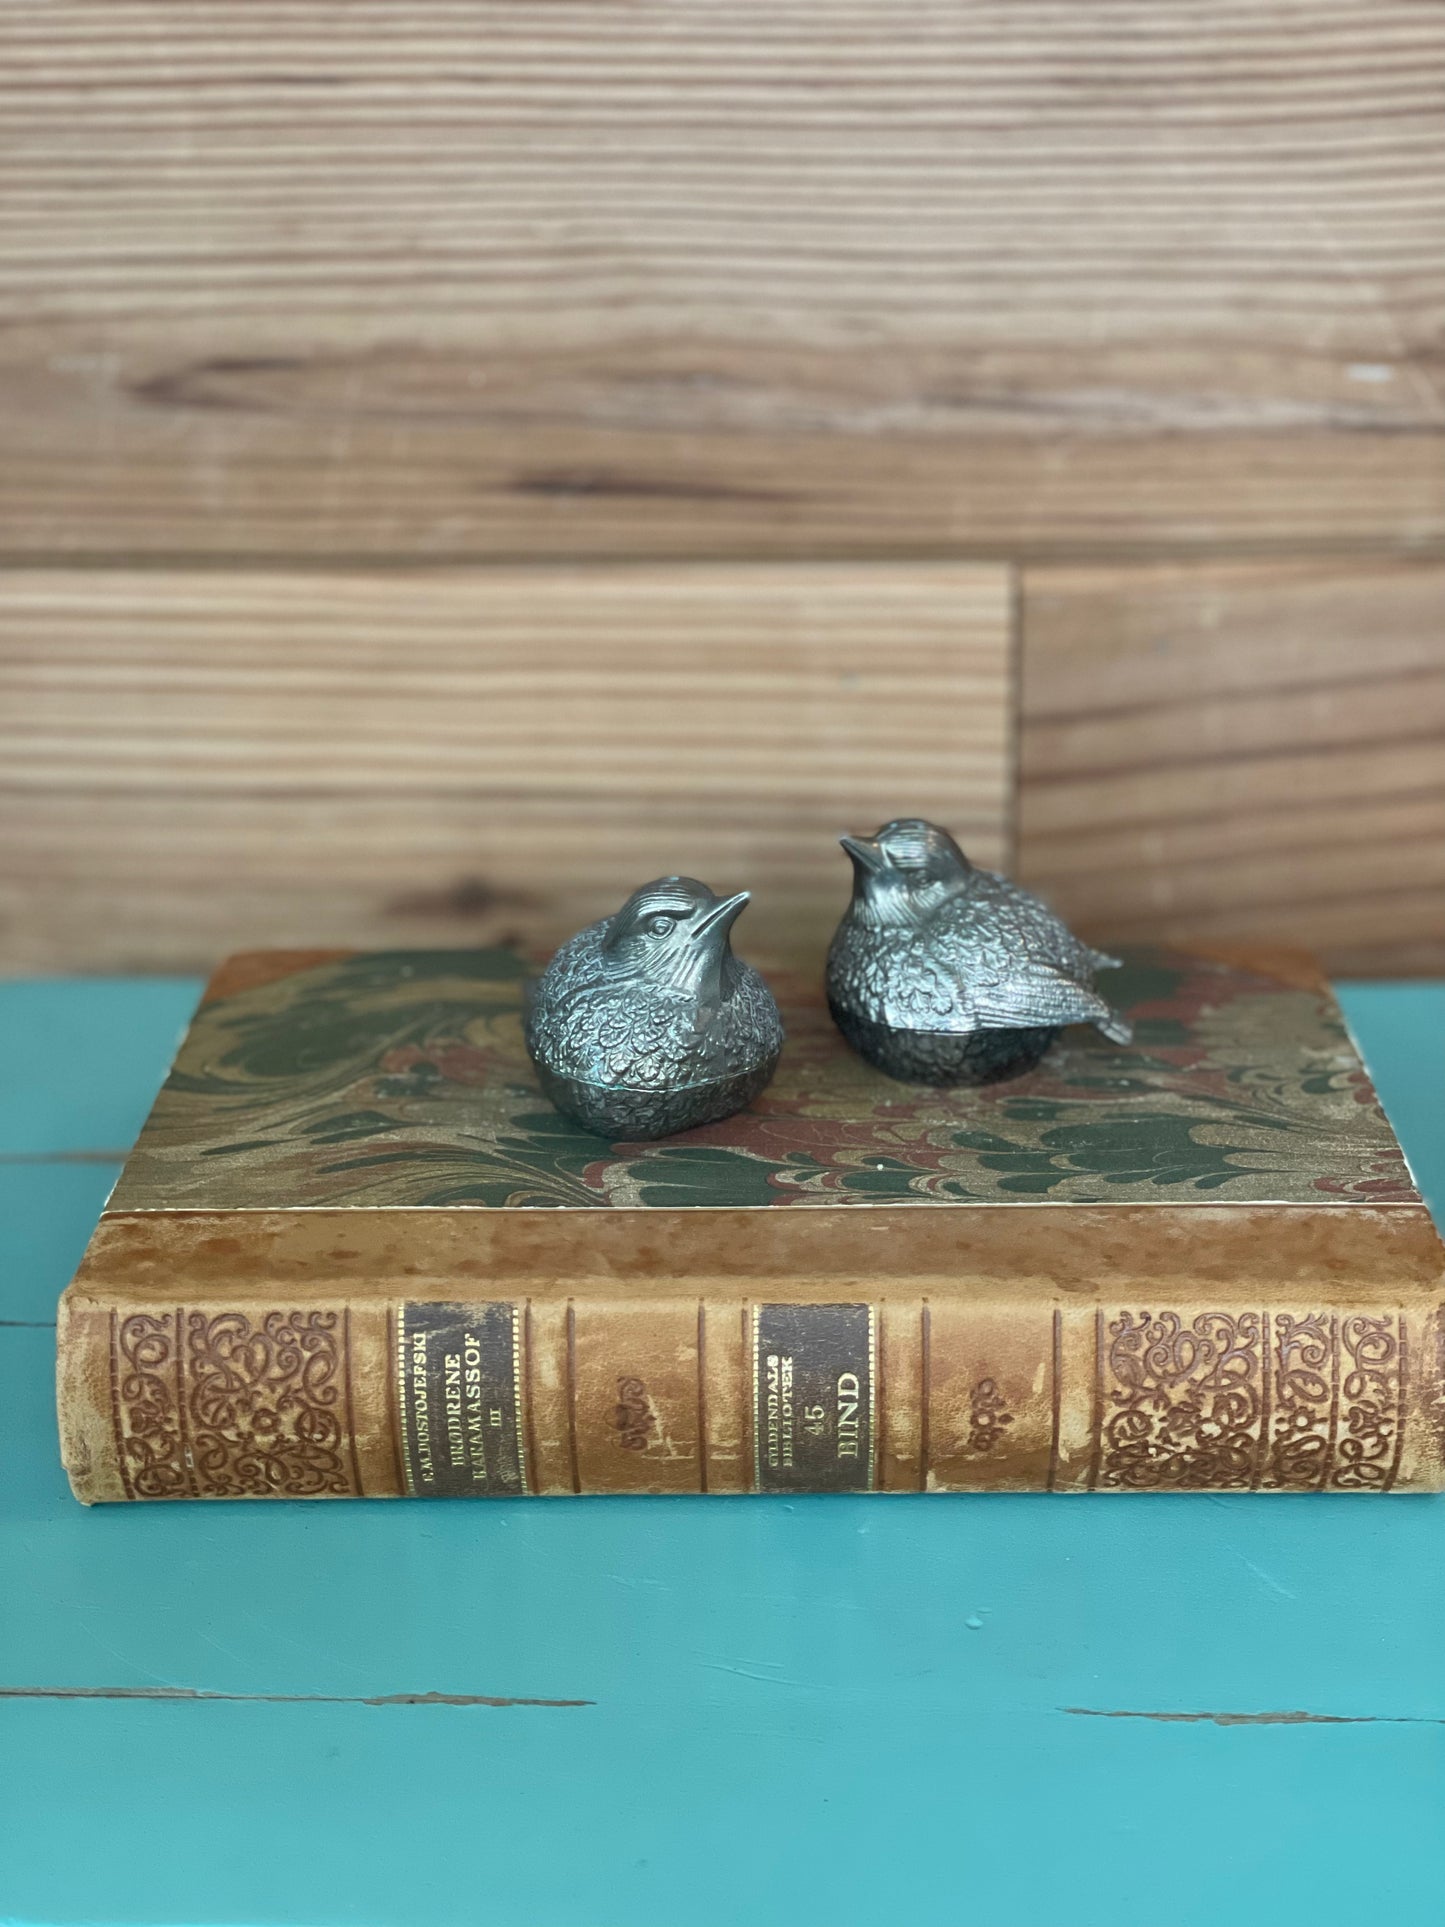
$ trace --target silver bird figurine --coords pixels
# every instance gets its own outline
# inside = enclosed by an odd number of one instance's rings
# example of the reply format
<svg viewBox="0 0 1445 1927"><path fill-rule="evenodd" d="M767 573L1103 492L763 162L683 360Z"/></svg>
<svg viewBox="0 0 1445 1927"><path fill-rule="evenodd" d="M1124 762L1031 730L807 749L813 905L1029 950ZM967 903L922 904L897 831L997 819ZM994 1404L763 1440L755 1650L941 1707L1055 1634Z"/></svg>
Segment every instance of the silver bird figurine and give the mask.
<svg viewBox="0 0 1445 1927"><path fill-rule="evenodd" d="M726 1117L749 1103L770 1081L783 1043L783 1028L773 996L756 970L739 960L731 950L730 929L749 899L747 891L720 900L704 882L669 875L643 885L612 916L585 929L558 950L532 991L525 1026L526 1043L545 1093L558 1109L601 1136L627 1140L663 1137Z"/></svg>
<svg viewBox="0 0 1445 1927"><path fill-rule="evenodd" d="M995 872L971 865L949 832L920 818L887 822L873 837L841 837L854 868L853 898L834 936L827 962L827 994L833 1017L849 1043L878 1068L903 1081L939 1084L988 1082L1020 1073L1036 1064L1063 1025L1089 1021L1118 1044L1131 1041L1131 1025L1093 989L1094 973L1119 961L1079 941L1037 897Z"/></svg>

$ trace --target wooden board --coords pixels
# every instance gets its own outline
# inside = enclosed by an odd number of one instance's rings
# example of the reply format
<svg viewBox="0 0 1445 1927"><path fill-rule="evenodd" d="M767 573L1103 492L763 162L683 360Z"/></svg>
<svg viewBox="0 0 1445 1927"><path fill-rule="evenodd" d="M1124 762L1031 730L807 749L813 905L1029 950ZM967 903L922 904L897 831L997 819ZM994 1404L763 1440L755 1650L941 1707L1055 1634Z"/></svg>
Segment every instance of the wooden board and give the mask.
<svg viewBox="0 0 1445 1927"><path fill-rule="evenodd" d="M257 0L252 4L14 0L0 20L6 189L0 211L1 552L16 556L472 557L910 553L1039 556L1431 546L1445 537L1445 406L1440 379L1445 11L1425 0L1278 0L1261 6L980 0L954 7L819 0L461 7L444 0Z"/></svg>
<svg viewBox="0 0 1445 1927"><path fill-rule="evenodd" d="M982 862L1006 860L1011 764L1010 575L1001 567L819 564L487 569L377 574L25 570L0 577L0 956L6 969L202 967L230 949L261 945L466 943L497 937L554 943L650 876L677 869L756 894L737 939L744 952L817 956L847 898L848 872L835 835L915 809L953 823Z"/></svg>
<svg viewBox="0 0 1445 1927"><path fill-rule="evenodd" d="M1344 562L1034 570L1025 573L1019 860L1022 872L1067 915L1117 940L1206 938L1307 943L1338 973L1432 972L1445 966L1445 567Z"/></svg>

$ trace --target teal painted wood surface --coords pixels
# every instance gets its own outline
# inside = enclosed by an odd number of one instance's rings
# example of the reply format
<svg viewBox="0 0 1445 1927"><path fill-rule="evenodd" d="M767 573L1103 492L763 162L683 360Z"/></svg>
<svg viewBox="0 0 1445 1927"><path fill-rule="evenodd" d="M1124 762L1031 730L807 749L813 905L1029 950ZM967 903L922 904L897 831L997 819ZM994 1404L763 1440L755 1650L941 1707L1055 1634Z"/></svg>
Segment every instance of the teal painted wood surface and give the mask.
<svg viewBox="0 0 1445 1927"><path fill-rule="evenodd" d="M83 1155L117 1150L138 1124L196 992L190 982L0 987L0 1451L0 1921L67 1923L559 1927L771 1927L825 1919L1086 1927L1438 1921L1445 1882L1444 1500L1179 1497L584 1501L81 1508L70 1501L56 1457L51 1383L53 1298L83 1244L115 1166ZM1344 1001L1428 1195L1445 1200L1445 986L1354 986Z"/></svg>

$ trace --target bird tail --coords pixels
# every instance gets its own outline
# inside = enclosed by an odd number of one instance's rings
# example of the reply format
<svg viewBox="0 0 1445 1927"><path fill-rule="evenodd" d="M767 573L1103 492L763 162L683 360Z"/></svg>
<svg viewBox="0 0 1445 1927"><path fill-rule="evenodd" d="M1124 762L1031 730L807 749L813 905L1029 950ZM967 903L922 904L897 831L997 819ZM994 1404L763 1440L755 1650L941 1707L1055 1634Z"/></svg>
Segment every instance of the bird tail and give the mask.
<svg viewBox="0 0 1445 1927"><path fill-rule="evenodd" d="M1093 1019L1104 1036L1114 1043L1123 1045L1131 1043L1133 1039L1133 1027L1130 1021L1112 1007L1104 1005L1103 1014Z"/></svg>

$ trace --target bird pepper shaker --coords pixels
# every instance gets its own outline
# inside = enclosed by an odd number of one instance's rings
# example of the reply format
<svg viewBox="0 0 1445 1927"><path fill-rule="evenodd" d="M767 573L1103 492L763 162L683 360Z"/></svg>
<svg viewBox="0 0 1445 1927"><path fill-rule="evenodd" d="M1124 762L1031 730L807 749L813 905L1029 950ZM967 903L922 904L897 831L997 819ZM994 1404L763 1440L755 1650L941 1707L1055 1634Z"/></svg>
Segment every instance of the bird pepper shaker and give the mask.
<svg viewBox="0 0 1445 1927"><path fill-rule="evenodd" d="M544 1091L555 1106L587 1129L616 1140L662 1137L726 1117L749 1103L770 1081L784 1036L776 1003L759 973L733 955L730 928L749 900L747 891L720 900L707 885L687 876L666 876L639 887L614 915L583 930L557 951L532 992L525 1028L526 1042Z"/></svg>
<svg viewBox="0 0 1445 1927"><path fill-rule="evenodd" d="M1064 1024L1089 1022L1118 1044L1131 1041L1131 1026L1094 989L1094 975L1118 961L1080 941L1038 898L1006 878L970 863L949 832L920 818L887 822L874 836L839 839L854 865L853 898L834 936L827 962L827 994L832 1014L844 1036L867 1060L899 1080L934 1084L983 1083L1018 1074L1037 1063Z"/></svg>

